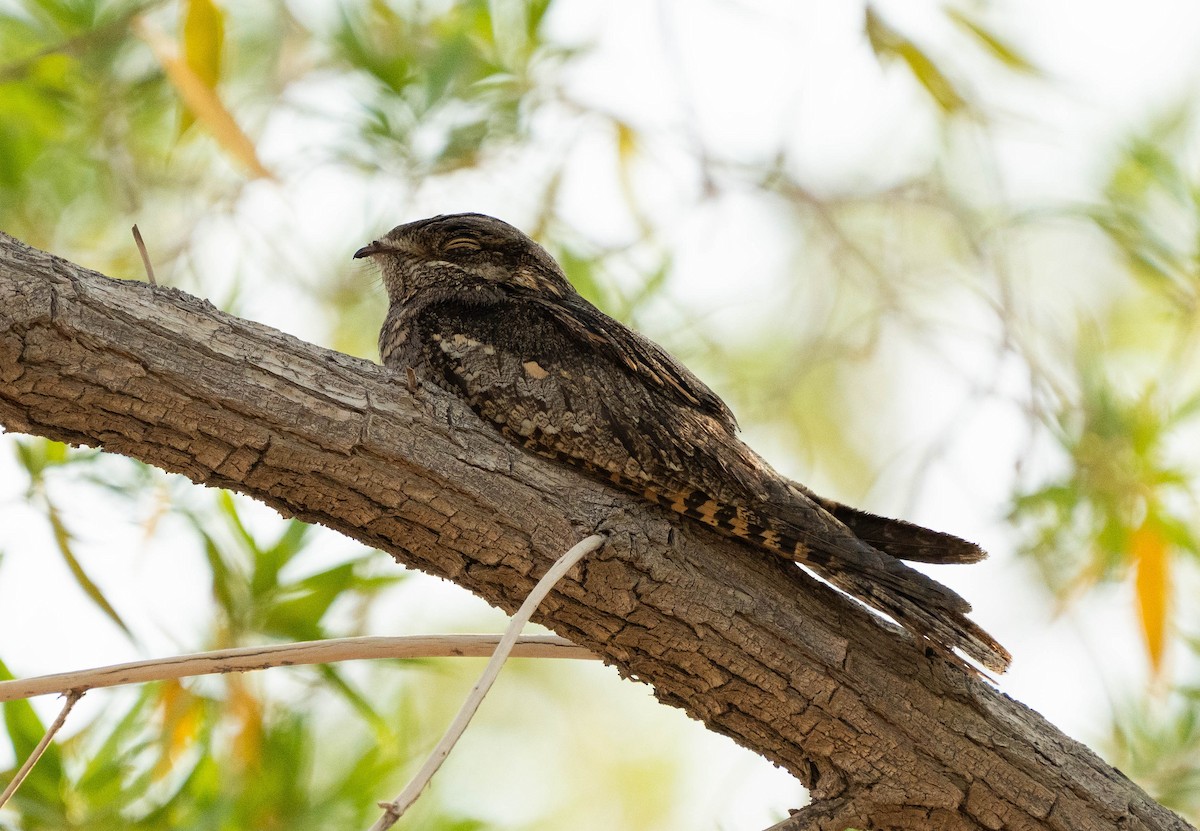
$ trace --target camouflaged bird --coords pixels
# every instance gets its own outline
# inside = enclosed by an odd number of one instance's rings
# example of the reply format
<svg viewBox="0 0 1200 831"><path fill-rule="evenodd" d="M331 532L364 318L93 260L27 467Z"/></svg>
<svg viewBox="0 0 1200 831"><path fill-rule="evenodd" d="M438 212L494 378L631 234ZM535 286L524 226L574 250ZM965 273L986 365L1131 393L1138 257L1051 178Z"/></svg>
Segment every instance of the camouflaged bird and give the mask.
<svg viewBox="0 0 1200 831"><path fill-rule="evenodd" d="M797 561L842 590L945 649L956 648L990 669L1003 672L1011 658L1005 649L965 616L971 606L954 592L901 562L970 563L985 558L983 550L964 540L902 521L869 514L821 497L776 472L736 436L735 418L721 399L662 348L598 310L575 291L553 258L530 238L507 223L478 213L439 216L402 225L354 253L355 258L372 257L379 264L391 304L379 338L382 362L413 379L430 382L458 396L509 439L534 452L577 467L727 535Z"/></svg>

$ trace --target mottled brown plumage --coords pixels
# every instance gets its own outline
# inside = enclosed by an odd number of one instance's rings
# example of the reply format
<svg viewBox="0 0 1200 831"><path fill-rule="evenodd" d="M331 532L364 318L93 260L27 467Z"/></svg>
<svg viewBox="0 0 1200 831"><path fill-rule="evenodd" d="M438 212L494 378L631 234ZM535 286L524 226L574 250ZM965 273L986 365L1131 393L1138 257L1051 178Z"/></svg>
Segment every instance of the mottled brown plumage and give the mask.
<svg viewBox="0 0 1200 831"><path fill-rule="evenodd" d="M502 221L475 213L433 217L399 226L354 254L378 261L391 302L380 337L381 360L401 373L450 390L510 439L530 450L580 468L728 535L800 562L836 586L889 616L916 634L946 648L956 648L991 669L1004 671L1009 653L966 617L970 605L953 592L899 560L965 564L985 557L977 545L901 521L865 513L818 496L779 474L736 437L736 423L726 404L662 348L599 311L575 291L551 256L524 234Z"/></svg>

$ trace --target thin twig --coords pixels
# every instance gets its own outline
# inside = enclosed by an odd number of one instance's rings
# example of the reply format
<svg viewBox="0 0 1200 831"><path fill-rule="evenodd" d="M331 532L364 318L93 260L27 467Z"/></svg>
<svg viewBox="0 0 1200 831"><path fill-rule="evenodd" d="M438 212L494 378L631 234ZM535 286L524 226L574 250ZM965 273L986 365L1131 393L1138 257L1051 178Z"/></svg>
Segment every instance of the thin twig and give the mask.
<svg viewBox="0 0 1200 831"><path fill-rule="evenodd" d="M576 563L603 543L604 537L595 533L581 541L559 558L535 586L511 620L491 659L454 720L423 766L397 798L389 803L378 803L385 812L369 831L385 831L393 826L418 797L446 758L460 737L496 678L520 632L540 603L553 587Z"/></svg>
<svg viewBox="0 0 1200 831"><path fill-rule="evenodd" d="M47 730L39 743L34 749L0 796L0 809L4 806L17 790L32 770L34 766L44 753L53 738L62 727L75 704L84 694L84 690L73 690L67 694L67 699L58 716Z"/></svg>
<svg viewBox="0 0 1200 831"><path fill-rule="evenodd" d="M487 657L493 653L502 638L494 634L462 634L389 637L359 637L235 648L127 663L85 670L0 682L0 703L39 695L219 673L252 671L279 666L319 664L362 659L452 657ZM512 652L516 657L596 659L594 654L560 637L549 635L522 636Z"/></svg>
<svg viewBox="0 0 1200 831"><path fill-rule="evenodd" d="M149 283L154 286L158 285L149 255L143 239L137 224L132 225L132 233L141 256Z"/></svg>

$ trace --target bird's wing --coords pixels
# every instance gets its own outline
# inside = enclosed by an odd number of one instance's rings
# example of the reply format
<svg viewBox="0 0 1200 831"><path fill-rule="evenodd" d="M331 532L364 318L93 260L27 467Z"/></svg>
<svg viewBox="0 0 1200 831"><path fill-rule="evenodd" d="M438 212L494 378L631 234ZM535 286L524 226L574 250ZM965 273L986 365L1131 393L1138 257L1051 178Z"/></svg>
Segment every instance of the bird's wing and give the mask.
<svg viewBox="0 0 1200 831"><path fill-rule="evenodd" d="M586 324L551 312L539 302L507 297L503 302L468 305L451 301L430 306L412 321L425 365L414 369L460 395L478 413L526 448L588 468L632 488L659 482L665 474L691 472L727 428L691 401L682 401L685 376L659 371L668 365L643 361L640 356L618 358L610 336L594 334ZM649 372L659 380L648 381Z"/></svg>
<svg viewBox="0 0 1200 831"><path fill-rule="evenodd" d="M540 302L509 297L505 302L473 305L453 302L432 305L414 318L412 334L421 344L419 374L461 396L476 412L525 448L599 474L621 487L735 537L802 562L845 591L889 615L908 628L940 643L960 648L989 667L1002 669L1008 660L1003 648L964 616L970 606L955 593L861 541L812 498L773 471L732 434L732 425L703 405L694 377L654 346L610 319L598 335L591 320L580 320ZM619 351L633 344L633 354Z"/></svg>
<svg viewBox="0 0 1200 831"><path fill-rule="evenodd" d="M652 341L607 316L581 298L562 298L551 302L539 295L531 295L528 301L537 304L556 319L571 336L623 366L649 386L658 390L681 405L712 417L732 434L736 431L736 420L723 401L681 363ZM801 486L803 496L822 508L859 538L878 550L902 560L943 564L976 562L987 557L979 546L955 536L896 519L880 516L820 497Z"/></svg>
<svg viewBox="0 0 1200 831"><path fill-rule="evenodd" d="M619 363L649 386L656 388L679 403L715 418L731 432L736 431L736 420L724 401L680 362L657 344L608 316L579 296L550 300L532 295L528 301L540 306L557 320L562 327L581 343L588 344L596 351Z"/></svg>

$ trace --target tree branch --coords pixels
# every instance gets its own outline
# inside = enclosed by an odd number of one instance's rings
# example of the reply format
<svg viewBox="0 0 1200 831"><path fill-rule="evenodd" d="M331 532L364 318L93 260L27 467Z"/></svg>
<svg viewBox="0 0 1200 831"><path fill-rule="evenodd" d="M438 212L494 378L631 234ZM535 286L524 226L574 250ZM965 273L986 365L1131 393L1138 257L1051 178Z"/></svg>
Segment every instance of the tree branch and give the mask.
<svg viewBox="0 0 1200 831"><path fill-rule="evenodd" d="M514 447L455 400L433 390L410 391L382 367L307 344L262 325L234 318L181 291L106 278L0 235L0 422L5 428L122 453L205 484L247 493L287 515L332 527L413 567L452 580L511 613L558 554L561 541L604 530L607 545L547 597L535 619L615 665L623 675L652 684L658 697L789 770L811 789L816 804L800 815L801 827L825 828L852 812L866 828L917 828L934 816L942 828L1185 829L1190 827L1085 748L1026 709L781 559L771 558Z"/></svg>
<svg viewBox="0 0 1200 831"><path fill-rule="evenodd" d="M367 636L233 648L172 656L28 678L0 681L0 703L54 693L64 694L75 691L220 673L256 671L275 667L333 663L352 660L405 659L440 657L491 657L500 641L499 634L459 634L453 635ZM593 659L593 654L557 636L530 635L520 637L512 651L512 657Z"/></svg>

